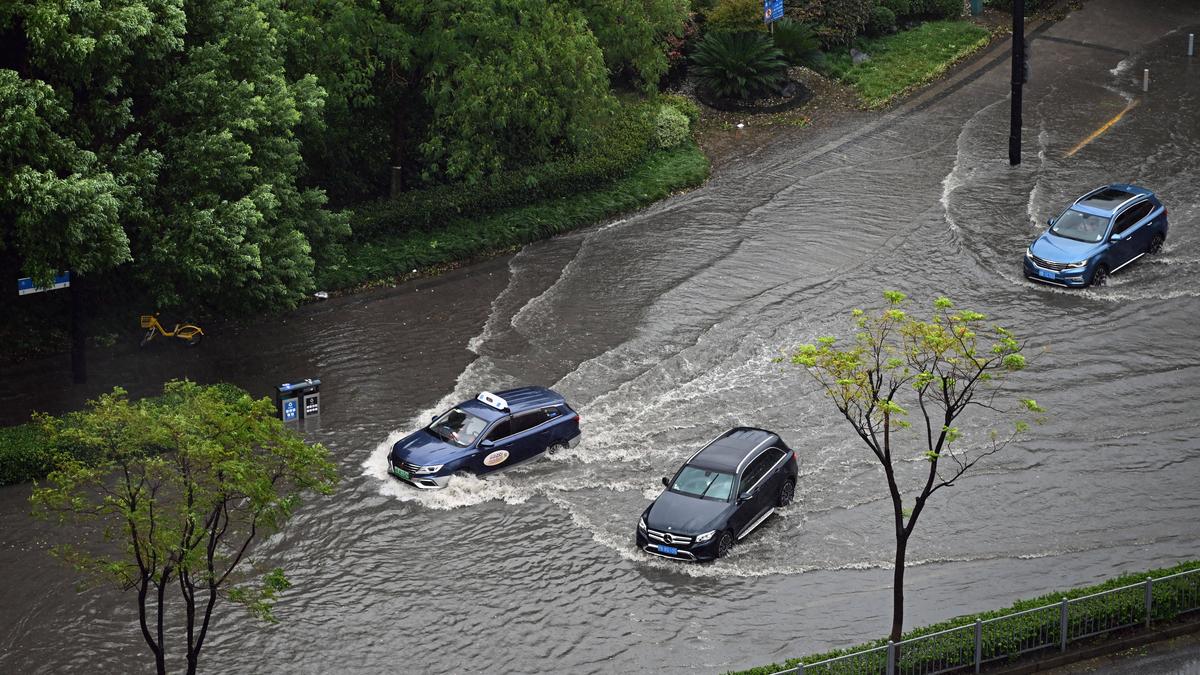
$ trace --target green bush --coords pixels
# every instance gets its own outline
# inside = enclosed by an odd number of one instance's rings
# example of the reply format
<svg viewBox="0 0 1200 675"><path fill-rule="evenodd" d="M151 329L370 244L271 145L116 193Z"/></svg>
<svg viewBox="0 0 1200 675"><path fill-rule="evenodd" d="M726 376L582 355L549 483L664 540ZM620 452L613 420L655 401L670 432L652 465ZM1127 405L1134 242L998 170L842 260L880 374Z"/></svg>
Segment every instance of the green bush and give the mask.
<svg viewBox="0 0 1200 675"><path fill-rule="evenodd" d="M672 107L681 113L687 118L690 129L694 130L699 122L700 116L700 107L690 98L677 94L662 94L659 100L663 103Z"/></svg>
<svg viewBox="0 0 1200 675"><path fill-rule="evenodd" d="M772 37L775 45L783 54L788 63L795 65L812 63L815 57L819 52L820 42L812 26L789 18L785 18L775 23Z"/></svg>
<svg viewBox="0 0 1200 675"><path fill-rule="evenodd" d="M825 48L842 47L849 45L858 34L862 32L870 19L874 3L870 0L810 0L807 4L794 12L797 19L815 24L817 35Z"/></svg>
<svg viewBox="0 0 1200 675"><path fill-rule="evenodd" d="M913 9L914 4L922 4L925 0L882 0L879 5L892 11L894 15L897 19L909 16L916 13Z"/></svg>
<svg viewBox="0 0 1200 675"><path fill-rule="evenodd" d="M964 6L962 0L928 0L926 7L926 14L934 18L957 19L963 14Z"/></svg>
<svg viewBox="0 0 1200 675"><path fill-rule="evenodd" d="M742 32L738 33L709 33L702 38L692 58L692 63L701 89L710 95L723 99L744 101L778 92L786 77L787 64L782 53L773 43L768 35L758 32Z"/></svg>
<svg viewBox="0 0 1200 675"><path fill-rule="evenodd" d="M599 135L601 139L576 156L562 158L521 170L500 173L475 185L467 186L451 184L403 193L395 198L365 204L357 209L351 221L356 241L368 241L385 234L397 234L414 230L429 231L443 226L455 218L477 216L501 209L517 207L585 190L621 177L647 156L654 130L653 105L629 105L603 127Z"/></svg>
<svg viewBox="0 0 1200 675"><path fill-rule="evenodd" d="M681 189L698 185L708 176L709 164L706 157L691 140L674 149L652 152L629 169L628 175L587 190L471 218L454 218L433 232L410 231L378 237L370 242L353 244L349 247L348 264L338 269L318 269L318 280L322 287L333 289L348 288L379 280L390 280L413 269L424 269L496 253L562 232L591 224L652 203Z"/></svg>
<svg viewBox="0 0 1200 675"><path fill-rule="evenodd" d="M705 27L707 32L728 32L761 31L766 29L763 17L763 4L761 0L719 0L715 7L706 13L706 22Z"/></svg>
<svg viewBox="0 0 1200 675"><path fill-rule="evenodd" d="M677 147L689 137L689 123L688 118L674 107L665 104L660 107L655 119L654 146L659 149L669 149Z"/></svg>
<svg viewBox="0 0 1200 675"><path fill-rule="evenodd" d="M871 17L866 27L866 31L868 35L878 37L895 31L897 19L896 14L890 9L884 6L877 6L872 9Z"/></svg>
<svg viewBox="0 0 1200 675"><path fill-rule="evenodd" d="M45 434L40 425L33 423L28 423L20 426L0 428L0 485L10 485L44 477L53 467L54 453Z"/></svg>

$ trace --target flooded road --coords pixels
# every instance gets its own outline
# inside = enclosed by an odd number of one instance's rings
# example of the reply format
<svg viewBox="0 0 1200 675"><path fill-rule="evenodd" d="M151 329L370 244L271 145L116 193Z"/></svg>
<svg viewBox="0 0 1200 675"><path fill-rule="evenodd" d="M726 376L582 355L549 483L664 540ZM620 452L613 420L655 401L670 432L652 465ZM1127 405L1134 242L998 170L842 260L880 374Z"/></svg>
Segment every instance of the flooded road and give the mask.
<svg viewBox="0 0 1200 675"><path fill-rule="evenodd" d="M324 413L309 437L330 447L344 476L336 495L308 501L283 532L257 546L258 561L287 568L294 585L276 609L282 623L269 627L230 610L218 618L201 663L208 672L505 672L724 671L880 637L889 627L892 538L882 472L805 374L772 360L801 342L847 331L850 308L878 306L882 289L901 289L923 304L942 294L992 317L1045 351L1013 384L1050 410L1051 419L934 500L910 543L906 625L920 625L1060 588L1196 557L1200 508L1200 322L1200 60L1183 58L1187 24L1200 25L1194 2L1159 2L1152 12L1098 0L1034 37L1035 76L1026 90L1025 164L1007 166L1008 64L1001 58L947 90L891 114L805 131L728 165L707 186L626 219L531 245L517 254L433 279L306 307L278 330L224 334L186 352L161 343L148 354L116 353L92 363L92 394L119 383L137 394L153 393L162 378L227 379L265 396L273 383L308 376L321 377ZM71 576L41 552L57 533L28 518L28 485L0 489L6 526L0 541L0 672L128 672L147 664L131 598L106 589L77 593ZM801 453L799 498L715 565L688 566L642 556L632 546L637 515L669 474L701 444L735 423L772 428ZM384 476L387 447L434 413L480 391L544 384L562 392L582 416L584 441L577 447L484 481L463 477L441 492L419 493ZM1112 181L1135 182L1155 189L1169 208L1171 229L1164 251L1122 270L1104 289L1069 292L1031 284L1020 277L1020 256L1048 219L1084 190ZM3 414L69 407L83 394L43 384L56 378L33 370L3 375ZM1136 99L1122 122L1069 158L1069 150ZM1151 92L1141 92L1141 71L1155 73Z"/></svg>

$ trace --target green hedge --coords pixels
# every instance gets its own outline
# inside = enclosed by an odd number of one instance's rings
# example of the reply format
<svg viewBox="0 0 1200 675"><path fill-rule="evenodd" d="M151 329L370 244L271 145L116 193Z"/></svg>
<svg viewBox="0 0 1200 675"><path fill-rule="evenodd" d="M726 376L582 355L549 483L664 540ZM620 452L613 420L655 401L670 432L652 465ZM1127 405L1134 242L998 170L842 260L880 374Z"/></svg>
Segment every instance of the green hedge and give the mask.
<svg viewBox="0 0 1200 675"><path fill-rule="evenodd" d="M456 218L434 232L414 231L349 245L346 263L338 267L318 270L318 282L322 288L345 289L380 280L390 280L416 269L425 270L498 252L558 233L597 222L649 204L682 189L698 185L708 176L709 161L690 138L680 147L656 152L634 167L629 175L601 187L473 218Z"/></svg>
<svg viewBox="0 0 1200 675"><path fill-rule="evenodd" d="M652 103L626 104L598 135L602 140L580 155L563 158L520 170L502 173L474 185L451 184L406 192L394 198L368 203L357 208L351 222L355 240L362 242L371 241L383 236L401 234L412 231L433 231L458 218L477 216L508 208L519 207L595 188L625 175L649 155L654 129L654 116L659 107Z"/></svg>
<svg viewBox="0 0 1200 675"><path fill-rule="evenodd" d="M0 428L0 485L9 485L24 482L45 476L53 466L54 453L50 447L46 434L38 424L28 423L20 426Z"/></svg>
<svg viewBox="0 0 1200 675"><path fill-rule="evenodd" d="M975 624L976 619L985 621L1057 604L1064 598L1074 599L1143 582L1147 577L1156 579L1200 568L1200 561L1190 561L1168 568L1157 569L1142 573L1122 575L1099 584L1017 601L1009 608L962 616L943 622L915 629L903 635L904 640ZM1059 637L1060 617L1058 607L1053 607L1043 612L1035 612L1003 622L1003 630L992 636L985 624L983 654L985 659L1003 655L1016 645L1028 640L1057 641ZM1069 608L1070 625L1105 625L1106 620L1119 619L1110 623L1126 623L1144 618L1144 596L1141 588L1073 604ZM974 655L974 631L964 630L901 652L898 672L922 672L934 670L931 665L959 663L964 654ZM1176 618L1181 612L1176 600L1181 590L1194 597L1200 590L1200 574L1169 583L1155 584L1153 588L1152 616L1155 621L1166 621ZM795 667L801 663L810 664L845 655L867 651L888 644L885 638L848 648L830 651L737 672L730 675L767 675ZM860 671L872 657L863 655L864 659L846 665ZM805 669L811 673L843 672L839 669Z"/></svg>
<svg viewBox="0 0 1200 675"><path fill-rule="evenodd" d="M0 486L11 485L44 478L55 466L59 459L65 456L86 462L90 459L91 451L84 448L57 445L53 445L41 422L36 419L26 424L10 427L0 427ZM236 400L247 393L233 384L219 383L208 386L231 400ZM63 417L68 420L75 413L68 413ZM163 397L154 397L157 401Z"/></svg>

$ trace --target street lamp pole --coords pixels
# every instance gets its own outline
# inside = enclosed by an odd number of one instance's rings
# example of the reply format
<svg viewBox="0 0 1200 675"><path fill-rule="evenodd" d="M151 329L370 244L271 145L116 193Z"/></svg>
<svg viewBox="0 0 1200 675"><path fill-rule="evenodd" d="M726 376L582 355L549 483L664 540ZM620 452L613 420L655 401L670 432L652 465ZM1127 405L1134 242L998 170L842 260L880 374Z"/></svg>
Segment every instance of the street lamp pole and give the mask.
<svg viewBox="0 0 1200 675"><path fill-rule="evenodd" d="M1013 0L1012 72L1011 85L1012 85L1009 145L1009 157L1010 165L1018 165L1021 161L1022 101L1022 94L1025 70L1024 9L1024 0Z"/></svg>

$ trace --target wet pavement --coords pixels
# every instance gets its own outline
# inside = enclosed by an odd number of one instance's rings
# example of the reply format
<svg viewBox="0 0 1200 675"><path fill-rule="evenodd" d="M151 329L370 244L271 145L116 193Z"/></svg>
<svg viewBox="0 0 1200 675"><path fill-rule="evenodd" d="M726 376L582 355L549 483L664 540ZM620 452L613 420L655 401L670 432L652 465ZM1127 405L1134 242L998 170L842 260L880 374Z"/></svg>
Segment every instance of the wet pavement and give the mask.
<svg viewBox="0 0 1200 675"><path fill-rule="evenodd" d="M942 293L1027 337L1039 357L1014 384L1051 411L1050 421L936 498L909 545L908 626L1010 604L1013 600L1195 557L1200 526L1199 289L1200 253L1200 59L1185 58L1186 27L1200 28L1200 9L1190 0L1132 3L1096 0L1034 34L1034 76L1026 91L1025 164L1007 166L1008 63L997 50L947 84L886 115L855 113L842 125L799 131L722 168L705 187L621 220L528 246L517 254L427 280L305 307L286 321L214 335L195 351L167 343L92 358L92 385L79 392L53 384L68 379L56 363L0 375L0 413L13 422L33 408L59 411L115 384L148 395L166 377L230 380L264 396L277 381L321 377L324 414L309 436L331 448L345 478L334 496L307 502L285 530L257 547L258 561L288 567L293 583L270 627L230 610L217 619L202 661L208 672L504 672L721 671L852 644L886 634L890 617L890 509L878 467L806 375L772 359L821 335L847 332L849 308L876 305L883 289L897 288L926 303ZM77 591L72 577L42 552L58 533L28 518L28 485L0 489L5 528L0 538L0 672L130 671L146 664L132 597L107 590ZM774 429L802 454L798 498L720 562L691 567L640 555L632 545L637 514L661 487L657 482L706 440L735 423ZM529 383L553 386L582 413L583 444L485 481L463 476L443 492L419 493L384 476L386 448L435 412L479 391ZM1072 292L1030 284L1021 277L1020 256L1048 218L1085 189L1123 180L1154 188L1170 208L1171 232L1163 252L1121 271L1105 289ZM1070 158L1068 151L1136 99L1123 120ZM1141 72L1152 68L1152 90L1141 92Z"/></svg>
<svg viewBox="0 0 1200 675"><path fill-rule="evenodd" d="M1059 668L1043 671L1047 675L1078 675L1082 674L1099 675L1200 675L1200 632L1197 632L1087 660Z"/></svg>

